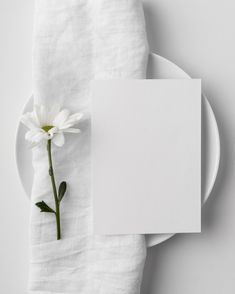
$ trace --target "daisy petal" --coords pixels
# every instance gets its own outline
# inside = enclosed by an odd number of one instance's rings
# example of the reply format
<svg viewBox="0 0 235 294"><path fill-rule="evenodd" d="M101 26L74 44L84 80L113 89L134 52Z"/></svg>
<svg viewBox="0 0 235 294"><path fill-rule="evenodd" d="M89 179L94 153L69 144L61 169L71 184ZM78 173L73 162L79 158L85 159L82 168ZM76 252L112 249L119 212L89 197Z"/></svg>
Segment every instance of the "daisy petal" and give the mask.
<svg viewBox="0 0 235 294"><path fill-rule="evenodd" d="M42 141L44 140L48 140L48 135L45 133L39 132L32 137L32 141L37 143Z"/></svg>
<svg viewBox="0 0 235 294"><path fill-rule="evenodd" d="M26 132L25 136L25 140L30 141L32 141L34 134L35 136L35 131L31 130L27 132Z"/></svg>
<svg viewBox="0 0 235 294"><path fill-rule="evenodd" d="M21 121L27 128L32 129L38 128L38 126L37 122L32 115L32 113L28 113L24 114L21 118Z"/></svg>
<svg viewBox="0 0 235 294"><path fill-rule="evenodd" d="M67 119L66 124L71 124L73 125L80 121L83 116L83 113L76 113L72 115Z"/></svg>
<svg viewBox="0 0 235 294"><path fill-rule="evenodd" d="M44 105L35 105L35 114L39 122L40 126L41 127L46 125L50 125L53 119L51 116L51 113L50 108L49 108Z"/></svg>
<svg viewBox="0 0 235 294"><path fill-rule="evenodd" d="M77 112L79 113L76 113L70 116L69 119L73 120L78 121L83 117L83 113Z"/></svg>
<svg viewBox="0 0 235 294"><path fill-rule="evenodd" d="M47 134L42 131L41 129L36 129L38 130L34 129L36 130L31 130L26 133L25 138L26 140L31 142L32 143L38 143L44 140L47 140Z"/></svg>
<svg viewBox="0 0 235 294"><path fill-rule="evenodd" d="M65 109L61 111L57 114L52 123L53 125L59 127L59 129L61 125L62 126L69 116L70 113L69 110Z"/></svg>
<svg viewBox="0 0 235 294"><path fill-rule="evenodd" d="M32 141L32 135L33 137L32 131L27 131L29 132L26 132L25 136L25 140L30 141Z"/></svg>
<svg viewBox="0 0 235 294"><path fill-rule="evenodd" d="M83 114L79 113L80 114L76 114L74 117L73 115L68 118L64 124L60 126L60 129L63 130L67 129L77 124L78 124L79 120L82 118Z"/></svg>
<svg viewBox="0 0 235 294"><path fill-rule="evenodd" d="M61 108L59 104L57 103L55 103L50 109L49 111L50 123L53 122L53 121L57 115L60 111L60 107Z"/></svg>
<svg viewBox="0 0 235 294"><path fill-rule="evenodd" d="M80 129L74 128L68 128L63 131L65 133L79 133L82 131Z"/></svg>
<svg viewBox="0 0 235 294"><path fill-rule="evenodd" d="M65 141L63 133L58 133L53 137L52 141L56 146L61 147L63 146Z"/></svg>

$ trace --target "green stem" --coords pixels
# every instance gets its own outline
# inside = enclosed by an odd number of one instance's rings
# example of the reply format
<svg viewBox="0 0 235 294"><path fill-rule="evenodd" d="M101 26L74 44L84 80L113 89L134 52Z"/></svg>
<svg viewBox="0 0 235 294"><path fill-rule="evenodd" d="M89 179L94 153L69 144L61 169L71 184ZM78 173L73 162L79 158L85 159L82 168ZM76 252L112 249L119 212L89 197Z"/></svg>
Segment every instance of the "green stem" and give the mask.
<svg viewBox="0 0 235 294"><path fill-rule="evenodd" d="M60 203L58 199L56 184L54 174L52 159L51 146L51 140L48 140L47 149L48 153L49 167L49 175L50 175L53 192L55 204L55 211L57 230L57 240L60 240L61 238L61 233L60 216Z"/></svg>

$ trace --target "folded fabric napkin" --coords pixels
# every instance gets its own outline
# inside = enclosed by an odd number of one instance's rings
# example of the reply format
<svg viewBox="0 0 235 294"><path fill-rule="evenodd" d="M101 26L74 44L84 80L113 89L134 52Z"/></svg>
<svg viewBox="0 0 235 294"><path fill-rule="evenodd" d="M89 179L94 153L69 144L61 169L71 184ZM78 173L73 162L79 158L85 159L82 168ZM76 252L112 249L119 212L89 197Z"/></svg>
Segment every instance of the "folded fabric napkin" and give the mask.
<svg viewBox="0 0 235 294"><path fill-rule="evenodd" d="M92 234L92 202L90 190L90 119L89 115L90 93L90 84L92 79L101 78L145 78L148 50L142 6L139 0L36 0L33 57L34 97L35 103L50 106L56 103L74 112L80 111L87 114L80 125L81 134L66 137L66 144L58 150L53 148L54 167L58 183L65 179L68 184L68 191L61 207L62 240L55 240L55 219L48 213L43 213L35 206L36 202L43 200L53 207L54 203L52 193L50 180L48 176L48 162L46 148L41 146L33 149L34 180L31 198L31 225L30 229L31 247L29 293L44 293L113 294L139 294L146 252L145 239L143 235L99 236Z"/></svg>

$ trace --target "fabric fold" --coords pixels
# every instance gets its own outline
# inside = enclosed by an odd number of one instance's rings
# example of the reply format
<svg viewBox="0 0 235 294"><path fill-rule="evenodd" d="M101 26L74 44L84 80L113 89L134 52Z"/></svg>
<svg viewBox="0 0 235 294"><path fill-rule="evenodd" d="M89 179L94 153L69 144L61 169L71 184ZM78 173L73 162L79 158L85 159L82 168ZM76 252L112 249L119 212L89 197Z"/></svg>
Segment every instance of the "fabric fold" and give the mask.
<svg viewBox="0 0 235 294"><path fill-rule="evenodd" d="M90 97L91 93L90 84L93 79L103 79L122 78L126 79L145 78L148 52L142 3L138 0L36 0L35 16L33 59L34 102L48 106L57 104L67 108L74 112L81 111L87 114L80 125L81 135L66 136L65 145L61 148L53 147L54 166L57 184L65 179L68 184L68 190L61 206L62 240L56 241L55 236L56 229L54 219L51 214L41 213L35 205L37 201L43 200L53 207L53 199L50 181L48 174L48 164L46 146L33 149L33 155L34 179L31 198L31 222L30 235L31 241L29 293L48 294L67 293L92 294L96 293L107 294L139 294L146 252L145 239L143 235L101 236L93 235L92 228L92 202L90 188Z"/></svg>

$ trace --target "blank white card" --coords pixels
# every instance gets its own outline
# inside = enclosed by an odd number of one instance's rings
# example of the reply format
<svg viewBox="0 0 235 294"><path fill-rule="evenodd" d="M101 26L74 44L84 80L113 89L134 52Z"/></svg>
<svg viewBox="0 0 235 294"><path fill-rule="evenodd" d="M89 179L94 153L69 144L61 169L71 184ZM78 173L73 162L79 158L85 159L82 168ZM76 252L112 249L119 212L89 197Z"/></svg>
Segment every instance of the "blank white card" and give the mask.
<svg viewBox="0 0 235 294"><path fill-rule="evenodd" d="M92 89L92 184L94 233L101 234L145 234L191 232L200 232L201 228L201 80L182 79L180 80L116 80L94 81Z"/></svg>

